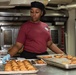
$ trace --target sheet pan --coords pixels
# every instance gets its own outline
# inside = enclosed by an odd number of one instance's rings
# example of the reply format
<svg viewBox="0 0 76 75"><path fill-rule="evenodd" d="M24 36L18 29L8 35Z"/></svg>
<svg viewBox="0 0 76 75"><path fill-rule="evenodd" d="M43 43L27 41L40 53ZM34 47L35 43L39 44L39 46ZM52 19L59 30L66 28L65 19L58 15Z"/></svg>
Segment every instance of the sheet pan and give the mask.
<svg viewBox="0 0 76 75"><path fill-rule="evenodd" d="M48 64L42 59L26 59L29 60L33 65L38 66L43 66ZM44 63L41 64L36 62L36 60L40 60ZM24 60L26 58L17 58L17 60Z"/></svg>
<svg viewBox="0 0 76 75"><path fill-rule="evenodd" d="M61 68L68 69L75 69L76 68L76 64L70 64L71 60L69 60L66 58L56 58L53 56L58 55L62 55L60 54L52 54L48 55L39 55L36 57L43 59L45 61L46 61L47 64L56 66ZM52 56L52 58L44 58L44 56Z"/></svg>
<svg viewBox="0 0 76 75"><path fill-rule="evenodd" d="M33 73L37 73L39 70L33 65L36 69L36 70L23 71L4 71L4 66L1 62L0 65L0 74L18 74L29 73L29 74ZM1 59L0 61L2 62ZM22 60L21 59L21 61L22 61Z"/></svg>

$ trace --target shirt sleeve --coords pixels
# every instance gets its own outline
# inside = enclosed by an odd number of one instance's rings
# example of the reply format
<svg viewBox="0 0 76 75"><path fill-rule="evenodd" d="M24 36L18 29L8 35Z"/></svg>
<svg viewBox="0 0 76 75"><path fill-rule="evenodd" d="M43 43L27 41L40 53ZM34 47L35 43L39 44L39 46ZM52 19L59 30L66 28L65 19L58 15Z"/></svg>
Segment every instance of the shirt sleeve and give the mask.
<svg viewBox="0 0 76 75"><path fill-rule="evenodd" d="M18 35L16 41L17 42L24 44L26 39L26 28L27 30L26 25L23 24L20 28L19 33L18 31Z"/></svg>

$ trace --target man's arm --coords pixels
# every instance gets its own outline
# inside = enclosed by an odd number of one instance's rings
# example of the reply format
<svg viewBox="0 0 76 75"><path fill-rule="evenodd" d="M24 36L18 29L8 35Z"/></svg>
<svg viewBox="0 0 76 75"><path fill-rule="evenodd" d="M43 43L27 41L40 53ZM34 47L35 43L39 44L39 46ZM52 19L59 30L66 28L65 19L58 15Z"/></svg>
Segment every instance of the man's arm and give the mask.
<svg viewBox="0 0 76 75"><path fill-rule="evenodd" d="M47 46L49 49L58 54L65 54L62 50L57 47L52 41L48 41Z"/></svg>
<svg viewBox="0 0 76 75"><path fill-rule="evenodd" d="M8 51L8 53L12 56L14 56L23 46L23 44L19 43L18 41L16 44L11 47Z"/></svg>

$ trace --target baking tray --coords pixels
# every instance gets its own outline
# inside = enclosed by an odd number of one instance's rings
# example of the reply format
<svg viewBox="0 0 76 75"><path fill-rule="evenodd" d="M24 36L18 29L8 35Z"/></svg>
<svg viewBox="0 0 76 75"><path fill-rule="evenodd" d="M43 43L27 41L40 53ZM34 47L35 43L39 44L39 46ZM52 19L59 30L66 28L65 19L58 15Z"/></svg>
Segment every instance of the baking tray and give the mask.
<svg viewBox="0 0 76 75"><path fill-rule="evenodd" d="M37 55L37 58L42 59L49 59L53 57L53 55Z"/></svg>
<svg viewBox="0 0 76 75"><path fill-rule="evenodd" d="M66 58L59 58L53 57L56 55L63 55L61 54L51 54L49 55L40 55L36 57L41 58L42 58L47 64L56 66L61 68L68 69L72 69L76 68L76 64L70 64L71 60L69 60ZM52 56L51 58L44 58L44 56Z"/></svg>
<svg viewBox="0 0 76 75"><path fill-rule="evenodd" d="M60 61L55 59L51 58L53 59L44 59L47 63L48 64L52 65L66 69L71 69L76 68L76 64L63 64L63 62L67 61L63 59L62 62L60 62L61 60L60 58ZM67 62L69 62L68 60Z"/></svg>
<svg viewBox="0 0 76 75"><path fill-rule="evenodd" d="M29 60L33 65L38 66L44 66L48 64L42 59L32 59L30 60ZM43 63L38 63L37 61L41 61Z"/></svg>
<svg viewBox="0 0 76 75"><path fill-rule="evenodd" d="M0 74L18 74L29 73L37 73L38 71L39 70L35 70L33 71L8 71L10 72L4 71L0 71Z"/></svg>
<svg viewBox="0 0 76 75"><path fill-rule="evenodd" d="M48 64L42 59L26 59L26 60L30 61L33 65L38 66L43 66ZM17 58L17 60L23 60L26 58ZM44 63L37 63L37 60L40 60Z"/></svg>
<svg viewBox="0 0 76 75"><path fill-rule="evenodd" d="M29 73L29 74L32 73L37 73L39 70L34 66L36 69L36 70L22 71L4 71L4 66L1 62L0 65L0 74L18 74ZM1 59L0 61L2 62ZM22 61L22 60L21 59L21 61Z"/></svg>

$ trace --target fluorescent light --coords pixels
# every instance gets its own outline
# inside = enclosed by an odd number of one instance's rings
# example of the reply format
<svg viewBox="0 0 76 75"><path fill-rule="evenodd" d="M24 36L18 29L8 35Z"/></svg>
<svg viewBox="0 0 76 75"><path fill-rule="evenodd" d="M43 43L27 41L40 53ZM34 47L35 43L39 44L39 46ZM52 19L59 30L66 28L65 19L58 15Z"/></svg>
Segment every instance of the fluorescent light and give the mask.
<svg viewBox="0 0 76 75"><path fill-rule="evenodd" d="M11 0L0 0L0 2L9 2Z"/></svg>
<svg viewBox="0 0 76 75"><path fill-rule="evenodd" d="M0 6L0 8L14 8L16 6Z"/></svg>

